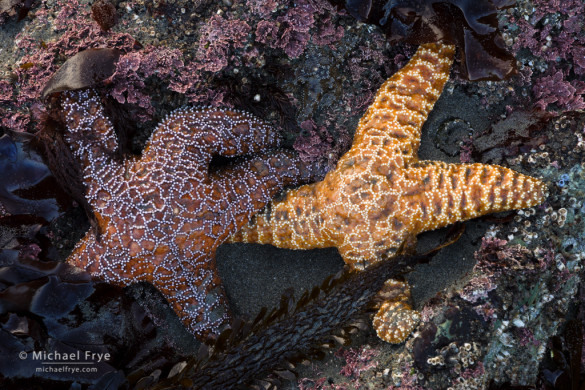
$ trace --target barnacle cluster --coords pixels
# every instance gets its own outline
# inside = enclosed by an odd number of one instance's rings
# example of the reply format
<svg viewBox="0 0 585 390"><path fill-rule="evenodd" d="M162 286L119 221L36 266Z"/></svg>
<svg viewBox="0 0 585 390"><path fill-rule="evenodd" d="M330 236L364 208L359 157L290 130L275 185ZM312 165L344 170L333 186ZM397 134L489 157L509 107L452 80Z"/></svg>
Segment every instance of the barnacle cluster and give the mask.
<svg viewBox="0 0 585 390"><path fill-rule="evenodd" d="M464 370L476 364L481 359L481 348L479 344L475 342L467 342L463 343L451 342L451 343L437 351L438 354L427 359L427 363L432 366L450 367L455 373L459 374Z"/></svg>

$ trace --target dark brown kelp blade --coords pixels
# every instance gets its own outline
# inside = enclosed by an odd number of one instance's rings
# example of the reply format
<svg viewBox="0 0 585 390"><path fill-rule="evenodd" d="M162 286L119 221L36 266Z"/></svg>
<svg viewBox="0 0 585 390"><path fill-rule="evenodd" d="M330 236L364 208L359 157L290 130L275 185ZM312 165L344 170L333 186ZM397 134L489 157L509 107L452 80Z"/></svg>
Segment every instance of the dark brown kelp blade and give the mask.
<svg viewBox="0 0 585 390"><path fill-rule="evenodd" d="M120 51L116 49L106 48L98 48L94 49L87 49L78 53L74 56L68 59L59 69L48 82L41 93L41 97L44 99L50 94L67 90L72 90L90 87L104 80L112 75L115 71L117 62L120 55Z"/></svg>

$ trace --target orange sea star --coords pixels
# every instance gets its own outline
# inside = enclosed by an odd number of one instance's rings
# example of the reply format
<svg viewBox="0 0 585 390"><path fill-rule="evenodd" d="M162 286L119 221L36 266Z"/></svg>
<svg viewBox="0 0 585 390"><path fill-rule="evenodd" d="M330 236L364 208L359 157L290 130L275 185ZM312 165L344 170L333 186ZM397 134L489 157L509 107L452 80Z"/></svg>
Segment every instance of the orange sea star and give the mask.
<svg viewBox="0 0 585 390"><path fill-rule="evenodd" d="M91 229L66 261L90 272L93 276L111 283L124 286L140 281L149 281L160 290L189 329L200 338L218 333L229 317L224 294L215 266L215 252L218 246L245 223L285 186L309 181L317 170L307 166L292 152L280 150L262 151L276 148L282 142L273 128L250 114L231 109L210 108L177 110L166 117L152 135L142 155L120 161L113 156L119 147L112 125L105 116L99 99L92 90L63 93L62 107L67 130L65 139L82 165L87 199L94 212L100 234ZM229 156L256 154L210 173L209 164L214 155Z"/></svg>
<svg viewBox="0 0 585 390"><path fill-rule="evenodd" d="M411 247L419 233L490 213L533 206L542 202L546 191L544 182L497 165L471 164L452 164L436 161L421 161L417 158L422 126L448 79L454 51L454 46L438 44L425 44L420 47L408 64L382 85L373 102L359 123L351 149L340 158L335 169L327 174L323 181L288 191L281 200L274 201L237 234L231 238L232 242L253 242L271 244L281 248L302 249L336 247L346 263L353 269L362 269L385 256L391 256L405 243ZM416 324L417 316L407 303L410 293L406 285L389 282L380 293L390 298L382 304L373 321L380 337L392 343L402 342Z"/></svg>

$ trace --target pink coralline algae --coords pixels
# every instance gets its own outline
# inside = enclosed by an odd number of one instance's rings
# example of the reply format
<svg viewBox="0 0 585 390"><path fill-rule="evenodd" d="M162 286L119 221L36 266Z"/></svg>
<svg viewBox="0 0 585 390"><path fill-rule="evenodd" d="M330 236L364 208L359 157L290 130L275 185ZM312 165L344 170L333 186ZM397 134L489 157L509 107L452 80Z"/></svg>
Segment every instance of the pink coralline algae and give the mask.
<svg viewBox="0 0 585 390"><path fill-rule="evenodd" d="M65 4L60 10L54 22L55 29L62 34L58 40L45 43L39 48L38 38L30 34L21 33L17 36L16 41L19 48L31 53L24 56L16 73L20 87L18 98L19 103L29 103L38 99L42 88L58 68L57 59L70 57L87 48L105 47L116 48L124 52L131 50L134 44L134 40L129 34L121 33L114 33L104 34L98 26L89 18L88 11L82 7L77 1L73 0ZM43 18L48 21L48 16L46 12L37 12L37 18Z"/></svg>
<svg viewBox="0 0 585 390"><path fill-rule="evenodd" d="M308 33L310 26L313 21L312 15L302 24L291 23L286 20L289 15L285 16L281 16L277 18L277 23L266 21L259 22L255 33L257 41L268 45L275 48L283 49L286 54L292 58L298 57L304 51L304 47L307 43L310 37Z"/></svg>
<svg viewBox="0 0 585 390"><path fill-rule="evenodd" d="M361 372L366 371L377 366L378 362L372 358L379 356L379 352L373 349L368 348L364 346L360 346L362 347L346 349L340 348L335 354L336 357L345 359L346 365L341 369L340 374L349 378L356 380L359 378Z"/></svg>
<svg viewBox="0 0 585 390"><path fill-rule="evenodd" d="M528 250L520 246L508 246L507 241L496 238L487 238L483 237L481 247L475 254L477 262L473 270L473 276L458 294L464 299L469 302L474 303L487 298L489 292L497 288L495 282L505 268L513 264L517 264L519 259L529 253ZM478 313L483 315L483 309L479 309L480 313Z"/></svg>
<svg viewBox="0 0 585 390"><path fill-rule="evenodd" d="M516 38L513 47L518 54L523 49L528 49L533 56L539 57L534 63L544 60L544 65L531 66L535 73L533 91L535 102L535 106L543 110L556 111L566 111L577 110L585 108L585 83L579 77L585 75L585 32L582 28L582 21L585 16L585 4L581 1L576 0L562 1L554 1L536 0L533 5L534 11L528 20L521 17L510 17L510 25L517 25L520 32Z"/></svg>
<svg viewBox="0 0 585 390"><path fill-rule="evenodd" d="M585 94L585 82L577 80L569 81L566 80L563 72L560 70L554 74L537 79L533 89L534 97L539 100L534 104L544 111L549 105L554 104L567 110L580 110L585 108L585 102L583 98Z"/></svg>
<svg viewBox="0 0 585 390"><path fill-rule="evenodd" d="M487 298L489 292L495 289L497 286L493 281L491 276L479 275L469 280L469 281L459 294L463 299L469 302L474 303L481 299Z"/></svg>
<svg viewBox="0 0 585 390"><path fill-rule="evenodd" d="M460 377L454 379L452 384L454 389L461 389L476 388L477 384L472 379L480 379L481 384L481 378L484 376L485 372L484 366L482 362L478 362L476 366L472 368L467 369L461 373Z"/></svg>
<svg viewBox="0 0 585 390"><path fill-rule="evenodd" d="M135 116L141 122L152 117L154 110L149 94L144 91L149 78L155 78L167 84L169 90L185 95L190 103L218 105L223 102L226 89L213 84L223 76L216 73L230 71L237 67L261 68L264 64L263 58L267 49L281 49L291 57L299 56L310 42L319 45L329 45L343 37L343 27L334 25L333 21L335 10L326 0L306 0L283 2L250 0L233 6L234 12L217 13L198 23L195 29L195 44L186 50L164 46L142 46L131 34L138 33L137 29L126 28L129 24L128 20L123 20L110 30L104 32L91 17L89 7L76 0L69 1L57 0L54 13L51 8L39 7L35 10L35 19L29 22L32 29L36 24L51 25L53 35L51 39L26 29L16 37L15 44L24 54L14 68L16 82L5 81L0 82L0 101L10 103L0 111L0 122L16 131L26 131L35 122L30 107L40 97L40 92L49 78L64 60L88 48L108 48L120 50L121 56L114 75L106 81L104 93L112 95L118 102L136 105ZM245 20L237 19L240 13L256 16ZM15 113L26 116L24 120L12 117Z"/></svg>
<svg viewBox="0 0 585 390"><path fill-rule="evenodd" d="M12 84L5 80L0 80L0 102L8 102L12 100L13 92Z"/></svg>
<svg viewBox="0 0 585 390"><path fill-rule="evenodd" d="M253 13L263 17L268 17L272 13L276 11L278 4L275 0L249 0L248 5Z"/></svg>
<svg viewBox="0 0 585 390"><path fill-rule="evenodd" d="M17 64L15 71L16 82L12 84L7 81L0 81L0 101L12 104L10 109L0 110L0 121L2 125L16 131L26 131L34 115L32 107L39 100L41 91L49 79L55 72L63 58L68 58L87 48L107 47L119 49L123 52L131 51L136 41L127 33L103 33L97 24L90 19L88 9L81 6L77 0L62 2L57 12L54 20L50 20L50 12L42 6L35 11L35 22L51 24L55 32L59 34L59 38L46 42L42 41L36 34L25 31L18 34L15 40L16 47L26 53Z"/></svg>
<svg viewBox="0 0 585 390"><path fill-rule="evenodd" d="M325 127L318 127L313 120L306 120L301 123L301 127L308 135L298 137L293 146L299 153L301 158L305 161L315 160L323 156L325 156L332 150L333 137L330 135Z"/></svg>
<svg viewBox="0 0 585 390"><path fill-rule="evenodd" d="M410 363L406 363L401 367L401 371L400 384L397 386L392 385L386 390L427 390L421 386L416 385L418 379L415 371Z"/></svg>
<svg viewBox="0 0 585 390"><path fill-rule="evenodd" d="M210 64L193 62L185 64L183 53L177 49L149 46L137 51L142 46L128 33L103 32L97 24L90 19L88 9L81 6L77 0L74 0L63 4L53 23L55 30L59 35L58 39L39 45L39 39L32 34L19 34L16 40L17 46L28 53L22 59L16 71L17 82L16 99L13 99L12 84L4 80L0 81L0 101L5 102L12 101L20 112L4 110L0 111L0 124L16 131L25 131L31 120L30 106L39 99L41 90L60 65L59 60L70 57L88 48L106 47L119 49L123 54L117 64L115 74L105 82L113 87L109 92L119 103L131 103L145 110L136 112L138 119L145 120L152 116L154 111L150 97L144 92L145 82L151 75L169 83L169 89L181 93L185 93L195 102L209 103L221 99L197 90L199 68L209 68ZM49 13L41 9L36 12L36 19L48 22ZM223 43L215 42L209 50L215 50L215 55ZM234 33L234 29L223 27L226 34ZM211 25L217 20L212 18ZM214 38L206 35L208 39Z"/></svg>
<svg viewBox="0 0 585 390"><path fill-rule="evenodd" d="M169 90L185 95L191 104L203 104L216 106L220 104L227 105L223 100L224 93L221 89L213 90L204 85L202 73L206 65L196 61L187 62L181 50L164 47L149 46L139 51L130 52L120 57L116 67L116 72L105 83L115 86L110 90L110 94L120 103L132 103L145 110L143 113L137 113L139 119L146 120L150 118L154 112L152 104L152 98L146 91L146 80L151 77L155 77L167 83Z"/></svg>
<svg viewBox="0 0 585 390"><path fill-rule="evenodd" d="M327 15L321 19L321 24L318 28L317 33L312 36L312 40L314 44L321 45L329 45L342 39L344 34L343 27L339 26L335 27L331 21L331 15Z"/></svg>
<svg viewBox="0 0 585 390"><path fill-rule="evenodd" d="M561 59L577 59L574 50L578 52L585 42L585 35L581 29L581 22L585 13L585 6L580 0L559 1L535 0L534 5L534 12L529 20L522 18L518 19L512 18L511 21L517 24L521 31L513 46L514 50L518 50L522 48L528 48L532 53L552 62ZM555 26L553 20L559 19L563 20ZM544 26L538 28L536 24L544 22Z"/></svg>
<svg viewBox="0 0 585 390"><path fill-rule="evenodd" d="M518 337L520 346L531 346L529 345L537 346L541 344L541 341L536 339L532 330L526 327L519 327L521 328L516 328L516 336Z"/></svg>
<svg viewBox="0 0 585 390"><path fill-rule="evenodd" d="M228 65L228 52L230 47L235 48L243 47L246 37L250 31L250 27L245 21L226 19L218 15L214 15L203 28L198 44L198 49L196 54L196 58L199 62L198 69L214 72L218 72Z"/></svg>
<svg viewBox="0 0 585 390"><path fill-rule="evenodd" d="M264 20L259 22L255 31L256 41L268 45L269 47L282 49L289 57L294 58L298 57L303 53L308 42L312 39L315 44L330 44L340 39L343 35L343 27L334 28L330 22L330 16L324 16L321 22L317 32L311 35L310 30L315 26L315 15L327 12L334 12L332 6L316 1L300 0L294 8L289 8L285 14L277 17L276 21L272 20Z"/></svg>
<svg viewBox="0 0 585 390"><path fill-rule="evenodd" d="M112 83L114 87L110 93L118 102L135 104L142 108L146 109L147 114L151 115L154 110L151 104L151 98L144 92L145 80L149 77L155 75L163 80L168 80L176 74L176 71L184 68L183 55L178 49L148 47L139 52L131 52L121 57L116 66L116 71L107 82ZM173 85L169 88L174 90Z"/></svg>
<svg viewBox="0 0 585 390"><path fill-rule="evenodd" d="M566 15L570 15L580 11L583 7L583 4L581 0L533 0L533 12L531 22L535 22L539 20L548 14L557 13L565 14Z"/></svg>
<svg viewBox="0 0 585 390"><path fill-rule="evenodd" d="M469 163L473 162L472 156L473 148L473 140L472 136L469 137L464 139L461 144L460 151L460 162L463 163Z"/></svg>
<svg viewBox="0 0 585 390"><path fill-rule="evenodd" d="M494 237L483 237L480 249L474 255L477 261L476 267L485 270L491 269L494 273L499 275L503 269L512 264L519 264L518 261L529 253L527 249L518 245L512 246L508 246L508 241ZM508 264L501 264L505 259Z"/></svg>
<svg viewBox="0 0 585 390"><path fill-rule="evenodd" d="M0 125L9 129L16 131L21 131L29 125L30 121L30 116L23 114L19 112L13 112L0 108Z"/></svg>

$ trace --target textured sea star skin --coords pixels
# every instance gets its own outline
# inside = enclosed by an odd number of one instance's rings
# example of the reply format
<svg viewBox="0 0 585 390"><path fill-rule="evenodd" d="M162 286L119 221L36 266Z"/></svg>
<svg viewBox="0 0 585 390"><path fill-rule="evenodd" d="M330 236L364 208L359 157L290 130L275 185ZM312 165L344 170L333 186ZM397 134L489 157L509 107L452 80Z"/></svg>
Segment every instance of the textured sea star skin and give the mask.
<svg viewBox="0 0 585 390"><path fill-rule="evenodd" d="M104 114L100 100L93 91L65 92L62 98L63 115L67 127L66 140L76 157L82 164L87 199L95 214L100 235L90 230L67 259L69 263L85 269L95 277L114 284L124 286L140 281L148 281L160 290L189 329L201 339L218 333L229 318L224 292L215 267L216 248L244 224L286 185L300 184L313 178L315 172L291 152L281 150L261 151L278 147L281 141L275 129L250 114L231 109L210 108L178 110L168 115L153 133L141 157L128 158L122 161L114 157L118 145L112 124ZM209 172L209 164L214 154L229 157L257 153L217 171Z"/></svg>
<svg viewBox="0 0 585 390"><path fill-rule="evenodd" d="M435 161L420 161L417 156L422 126L448 79L454 51L454 46L438 44L425 44L420 47L408 64L382 85L373 102L359 123L351 149L340 158L335 170L329 172L322 181L288 191L282 199L273 202L230 240L234 242L252 242L270 244L283 248L302 249L337 247L345 262L352 268L360 270L386 256L393 256L402 245L410 247L415 243L417 234L490 213L523 208L539 204L545 199L546 185L539 180L496 165L472 164L451 164ZM405 319L410 309L402 294L398 294L400 305L382 305L375 319L379 336L389 342L402 342L418 319L413 313L410 320ZM401 318L396 325L381 325L383 318L397 318ZM410 293L406 290L403 295L408 298ZM391 285L388 289L394 289L399 285Z"/></svg>

